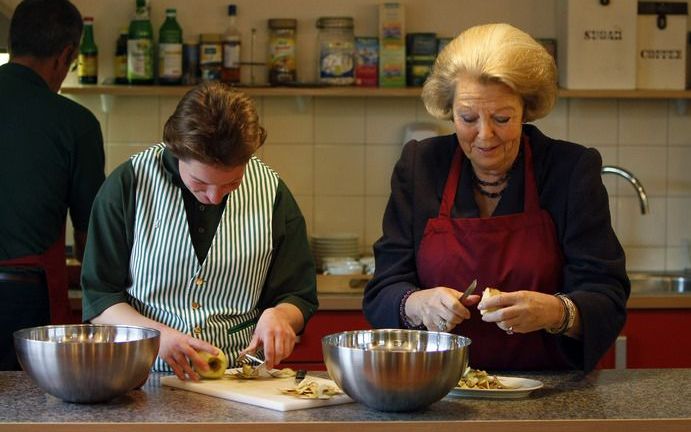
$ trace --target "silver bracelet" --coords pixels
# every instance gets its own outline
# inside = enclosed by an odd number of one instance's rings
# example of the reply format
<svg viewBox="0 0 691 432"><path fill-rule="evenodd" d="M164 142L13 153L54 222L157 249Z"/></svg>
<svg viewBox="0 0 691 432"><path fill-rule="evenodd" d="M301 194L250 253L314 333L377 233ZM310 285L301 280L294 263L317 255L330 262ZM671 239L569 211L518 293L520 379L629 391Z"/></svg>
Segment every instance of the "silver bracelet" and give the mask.
<svg viewBox="0 0 691 432"><path fill-rule="evenodd" d="M561 302L563 307L564 315L562 321L558 327L554 328L546 328L547 333L560 335L565 333L573 327L575 320L577 312L576 306L572 300L566 295L562 293L556 293L555 295Z"/></svg>

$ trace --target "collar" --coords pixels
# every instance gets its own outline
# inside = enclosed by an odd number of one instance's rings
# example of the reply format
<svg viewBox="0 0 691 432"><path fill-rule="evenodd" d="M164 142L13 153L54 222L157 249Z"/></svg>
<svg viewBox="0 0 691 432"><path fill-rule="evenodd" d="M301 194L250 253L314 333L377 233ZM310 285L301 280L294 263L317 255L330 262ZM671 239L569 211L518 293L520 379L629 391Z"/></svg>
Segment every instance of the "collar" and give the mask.
<svg viewBox="0 0 691 432"><path fill-rule="evenodd" d="M50 91L49 87L45 80L37 73L32 69L26 66L16 63L10 62L0 66L0 73L6 73L15 77L26 81L32 84Z"/></svg>

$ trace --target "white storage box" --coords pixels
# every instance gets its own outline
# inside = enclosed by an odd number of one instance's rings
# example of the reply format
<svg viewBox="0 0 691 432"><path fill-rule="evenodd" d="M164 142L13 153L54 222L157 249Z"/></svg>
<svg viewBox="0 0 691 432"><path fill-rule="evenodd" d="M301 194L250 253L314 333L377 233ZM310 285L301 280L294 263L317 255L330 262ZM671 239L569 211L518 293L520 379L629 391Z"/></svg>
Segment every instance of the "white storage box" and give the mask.
<svg viewBox="0 0 691 432"><path fill-rule="evenodd" d="M637 0L560 0L557 4L558 39L557 48L558 52L559 82L561 87L572 89L636 89L636 44Z"/></svg>
<svg viewBox="0 0 691 432"><path fill-rule="evenodd" d="M686 2L655 2L641 1L638 5L637 80L637 89L669 89L684 90L686 83L686 57L687 21L688 7Z"/></svg>

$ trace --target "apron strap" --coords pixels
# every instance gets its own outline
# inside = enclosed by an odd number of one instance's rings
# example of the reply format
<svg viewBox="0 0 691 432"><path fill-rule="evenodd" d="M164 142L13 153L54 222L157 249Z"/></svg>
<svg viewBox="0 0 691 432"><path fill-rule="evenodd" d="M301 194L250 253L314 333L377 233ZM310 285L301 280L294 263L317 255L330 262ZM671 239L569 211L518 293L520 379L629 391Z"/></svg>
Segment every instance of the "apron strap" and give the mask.
<svg viewBox="0 0 691 432"><path fill-rule="evenodd" d="M440 208L439 217L450 218L454 202L460 177L461 169L462 153L459 146L457 146L453 156L449 173L445 185L442 197L442 200Z"/></svg>

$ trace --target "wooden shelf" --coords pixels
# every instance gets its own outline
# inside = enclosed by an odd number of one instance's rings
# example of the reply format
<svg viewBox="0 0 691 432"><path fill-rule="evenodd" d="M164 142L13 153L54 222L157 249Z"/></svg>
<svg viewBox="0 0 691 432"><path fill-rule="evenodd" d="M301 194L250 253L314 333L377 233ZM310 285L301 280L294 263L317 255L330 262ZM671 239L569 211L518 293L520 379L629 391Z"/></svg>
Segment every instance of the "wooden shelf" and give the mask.
<svg viewBox="0 0 691 432"><path fill-rule="evenodd" d="M408 88L373 88L348 86L350 87L237 87L250 96L260 97L268 96L343 97L419 97L422 89L418 87ZM100 95L127 96L181 96L191 89L191 86L153 86L107 85L75 85L63 86L60 91L64 94L81 95L95 94ZM691 90L580 90L560 89L558 95L563 98L606 99L691 99Z"/></svg>

